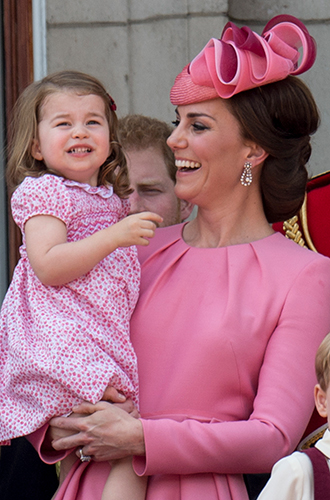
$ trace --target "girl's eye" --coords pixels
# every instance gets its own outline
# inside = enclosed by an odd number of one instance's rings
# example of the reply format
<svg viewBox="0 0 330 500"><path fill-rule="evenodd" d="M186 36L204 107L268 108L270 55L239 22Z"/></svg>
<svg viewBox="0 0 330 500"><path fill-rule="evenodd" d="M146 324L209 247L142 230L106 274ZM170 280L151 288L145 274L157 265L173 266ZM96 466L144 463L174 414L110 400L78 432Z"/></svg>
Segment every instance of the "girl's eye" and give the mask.
<svg viewBox="0 0 330 500"><path fill-rule="evenodd" d="M178 119L174 121L172 121L172 123L175 127L179 127L178 126L180 122Z"/></svg>
<svg viewBox="0 0 330 500"><path fill-rule="evenodd" d="M61 122L56 125L57 127L62 126L67 126L70 124L67 122Z"/></svg>
<svg viewBox="0 0 330 500"><path fill-rule="evenodd" d="M90 125L97 125L100 123L96 120L89 120L88 123Z"/></svg>

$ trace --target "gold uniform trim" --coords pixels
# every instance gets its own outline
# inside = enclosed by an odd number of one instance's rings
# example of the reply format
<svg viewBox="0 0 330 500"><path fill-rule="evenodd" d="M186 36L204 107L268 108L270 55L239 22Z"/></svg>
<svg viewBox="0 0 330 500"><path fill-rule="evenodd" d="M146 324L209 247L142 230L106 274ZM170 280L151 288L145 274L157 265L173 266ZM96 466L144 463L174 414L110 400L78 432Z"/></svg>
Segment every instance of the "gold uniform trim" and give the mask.
<svg viewBox="0 0 330 500"><path fill-rule="evenodd" d="M314 244L310 235L308 227L307 214L307 194L306 192L303 204L299 212L299 217L296 215L283 223L283 229L287 238L291 239L302 247L306 247L315 252L318 252ZM300 231L299 224L299 219L301 225L302 232Z"/></svg>

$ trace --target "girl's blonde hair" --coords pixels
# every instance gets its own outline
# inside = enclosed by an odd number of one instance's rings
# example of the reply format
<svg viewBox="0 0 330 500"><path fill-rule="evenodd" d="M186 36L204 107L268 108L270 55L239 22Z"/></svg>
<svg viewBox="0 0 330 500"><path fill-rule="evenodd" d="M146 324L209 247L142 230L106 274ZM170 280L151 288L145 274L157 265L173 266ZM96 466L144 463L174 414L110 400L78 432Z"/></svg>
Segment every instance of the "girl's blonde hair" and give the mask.
<svg viewBox="0 0 330 500"><path fill-rule="evenodd" d="M330 333L328 333L321 343L318 349L316 354L315 365L316 374L318 382L322 390L325 391L328 389L330 382Z"/></svg>
<svg viewBox="0 0 330 500"><path fill-rule="evenodd" d="M41 80L31 84L25 89L16 102L11 126L8 153L7 182L10 188L16 188L27 176L38 177L46 173L55 173L49 171L43 161L36 160L32 155L32 144L34 139L38 137L38 128L42 107L47 97L55 93L64 92L71 92L81 95L96 95L102 98L105 106L105 114L109 125L110 155L100 168L98 179L98 185L112 184L116 194L121 197L127 197L131 192L129 186L128 173L126 159L118 140L118 122L114 102L107 92L102 83L92 76L78 71L67 70L57 72L47 76Z"/></svg>

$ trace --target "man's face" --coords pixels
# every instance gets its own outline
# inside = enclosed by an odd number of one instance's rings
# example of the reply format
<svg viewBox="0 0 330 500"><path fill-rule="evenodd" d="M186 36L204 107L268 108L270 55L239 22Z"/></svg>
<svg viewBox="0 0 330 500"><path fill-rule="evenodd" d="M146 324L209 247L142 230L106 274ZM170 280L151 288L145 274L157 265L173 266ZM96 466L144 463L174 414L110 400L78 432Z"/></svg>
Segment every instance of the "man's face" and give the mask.
<svg viewBox="0 0 330 500"><path fill-rule="evenodd" d="M153 147L143 150L130 150L126 153L130 182L130 186L134 191L129 197L131 205L130 214L138 213L144 211L150 211L159 214L163 219L161 226L165 227L171 225L181 222L181 204L174 192L174 188L175 184L169 176L163 156L160 150Z"/></svg>

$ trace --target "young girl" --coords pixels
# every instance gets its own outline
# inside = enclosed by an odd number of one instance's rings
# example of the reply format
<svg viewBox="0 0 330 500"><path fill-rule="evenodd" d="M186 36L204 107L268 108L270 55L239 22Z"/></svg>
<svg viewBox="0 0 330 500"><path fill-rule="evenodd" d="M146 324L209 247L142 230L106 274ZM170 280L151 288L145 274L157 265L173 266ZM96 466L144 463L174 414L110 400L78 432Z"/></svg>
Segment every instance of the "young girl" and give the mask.
<svg viewBox="0 0 330 500"><path fill-rule="evenodd" d="M8 166L8 179L11 186L17 187L12 197L12 212L15 221L22 231L23 243L20 249L21 258L15 270L13 279L2 306L0 328L0 442L5 445L12 438L28 434L39 428L53 416L69 413L74 405L84 400L94 403L102 399L107 386L113 386L138 405L138 386L136 358L129 338L129 321L138 297L140 270L135 245L147 245L162 217L149 212L127 216L129 204L126 198L130 192L126 161L117 139L117 122L115 103L98 80L80 72L65 71L56 73L30 85L18 100L13 127L13 138ZM124 498L144 498L145 484L135 474L129 463L120 461L113 467L103 494L103 499ZM81 453L81 460L90 460Z"/></svg>

